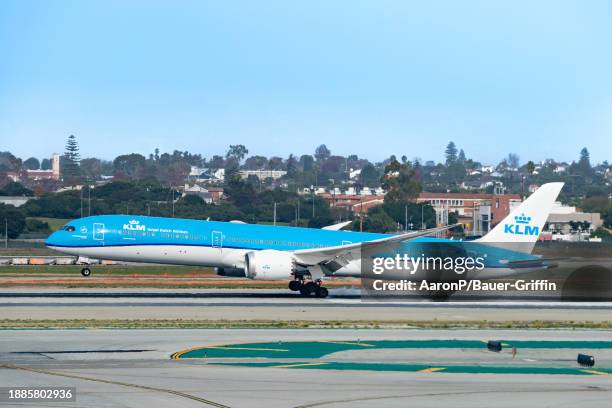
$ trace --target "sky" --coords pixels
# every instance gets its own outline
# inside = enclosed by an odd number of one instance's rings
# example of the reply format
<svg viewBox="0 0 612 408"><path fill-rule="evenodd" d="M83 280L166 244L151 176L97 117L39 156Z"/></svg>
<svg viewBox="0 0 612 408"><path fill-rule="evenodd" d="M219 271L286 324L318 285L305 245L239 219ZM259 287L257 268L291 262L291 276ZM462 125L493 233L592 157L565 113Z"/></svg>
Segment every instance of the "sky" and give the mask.
<svg viewBox="0 0 612 408"><path fill-rule="evenodd" d="M577 159L582 146L590 150L592 163L612 159L612 1L468 1L316 1L61 1L4 0L0 4L0 151L8 150L21 157L49 157L52 152L63 152L67 135L76 134L83 157L113 158L121 153L184 150L208 157L225 152L229 144L244 144L251 154L280 155L313 153L318 144L326 144L333 154L355 154L376 162L392 155L440 161L447 143L452 140L470 157L485 163L497 163L511 152L518 154L523 162L551 158L567 161Z"/></svg>

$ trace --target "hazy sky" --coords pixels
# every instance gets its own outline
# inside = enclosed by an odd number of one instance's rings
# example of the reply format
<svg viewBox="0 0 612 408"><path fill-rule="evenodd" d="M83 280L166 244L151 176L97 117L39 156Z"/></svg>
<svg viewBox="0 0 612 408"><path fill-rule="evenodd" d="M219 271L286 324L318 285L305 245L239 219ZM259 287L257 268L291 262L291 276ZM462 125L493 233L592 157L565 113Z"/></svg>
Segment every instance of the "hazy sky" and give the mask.
<svg viewBox="0 0 612 408"><path fill-rule="evenodd" d="M22 157L46 157L62 150L68 134L76 134L84 157L112 158L121 153L184 150L209 156L224 153L229 144L245 143L251 154L282 155L307 153L323 142L338 155L354 153L377 161L392 154L438 160L451 139L472 158L495 164L510 152L519 153L522 162L552 157L563 160L576 159L581 147L588 146L593 161L612 160L612 2L608 1L321 1L72 1L5 1L0 2L0 150L9 150Z"/></svg>

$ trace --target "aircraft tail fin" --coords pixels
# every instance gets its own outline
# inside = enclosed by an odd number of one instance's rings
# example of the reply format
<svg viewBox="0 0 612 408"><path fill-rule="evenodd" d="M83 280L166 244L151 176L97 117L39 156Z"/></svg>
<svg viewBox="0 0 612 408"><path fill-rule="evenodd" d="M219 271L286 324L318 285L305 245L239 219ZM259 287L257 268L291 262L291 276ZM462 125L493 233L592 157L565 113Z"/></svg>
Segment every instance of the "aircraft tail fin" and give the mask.
<svg viewBox="0 0 612 408"><path fill-rule="evenodd" d="M507 244L513 248L522 252L531 252L547 220L552 207L565 183L560 182L546 183L540 187L504 219L495 226L491 231L481 238L477 242L496 244Z"/></svg>

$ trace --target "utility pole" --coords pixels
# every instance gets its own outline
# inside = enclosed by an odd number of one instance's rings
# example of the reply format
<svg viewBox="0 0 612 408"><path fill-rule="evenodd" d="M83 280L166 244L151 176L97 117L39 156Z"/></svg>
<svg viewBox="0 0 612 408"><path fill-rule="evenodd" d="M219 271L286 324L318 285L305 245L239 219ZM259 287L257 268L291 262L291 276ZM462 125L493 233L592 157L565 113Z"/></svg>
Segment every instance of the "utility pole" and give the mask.
<svg viewBox="0 0 612 408"><path fill-rule="evenodd" d="M175 192L173 187L171 191L172 195L171 199L172 201L172 216L174 219L175 213L175 202L174 200Z"/></svg>
<svg viewBox="0 0 612 408"><path fill-rule="evenodd" d="M150 216L150 203L147 203L147 215Z"/></svg>
<svg viewBox="0 0 612 408"><path fill-rule="evenodd" d="M8 221L6 217L5 218L5 249L9 248L8 247Z"/></svg>
<svg viewBox="0 0 612 408"><path fill-rule="evenodd" d="M360 200L360 232L363 232L363 198L361 195Z"/></svg>
<svg viewBox="0 0 612 408"><path fill-rule="evenodd" d="M407 205L405 205L405 218L404 231L407 231L408 225L408 216Z"/></svg>
<svg viewBox="0 0 612 408"><path fill-rule="evenodd" d="M84 186L81 186L80 193L80 218L83 218L83 190Z"/></svg>
<svg viewBox="0 0 612 408"><path fill-rule="evenodd" d="M315 189L314 186L311 186L311 190L312 208L312 217L314 220L315 216L315 206L314 193Z"/></svg>
<svg viewBox="0 0 612 408"><path fill-rule="evenodd" d="M91 185L88 184L88 215L91 216Z"/></svg>
<svg viewBox="0 0 612 408"><path fill-rule="evenodd" d="M278 203L274 202L273 215L273 225L276 226L276 216L277 208L277 204Z"/></svg>

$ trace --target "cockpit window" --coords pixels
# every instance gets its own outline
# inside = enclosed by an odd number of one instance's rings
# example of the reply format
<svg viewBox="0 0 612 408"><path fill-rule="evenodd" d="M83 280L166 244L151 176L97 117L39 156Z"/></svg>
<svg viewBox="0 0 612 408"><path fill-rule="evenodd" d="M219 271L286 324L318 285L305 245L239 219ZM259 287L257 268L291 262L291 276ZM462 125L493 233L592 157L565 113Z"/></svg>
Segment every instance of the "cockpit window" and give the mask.
<svg viewBox="0 0 612 408"><path fill-rule="evenodd" d="M63 230L70 232L71 232L75 231L75 227L70 225L67 225L63 227Z"/></svg>

